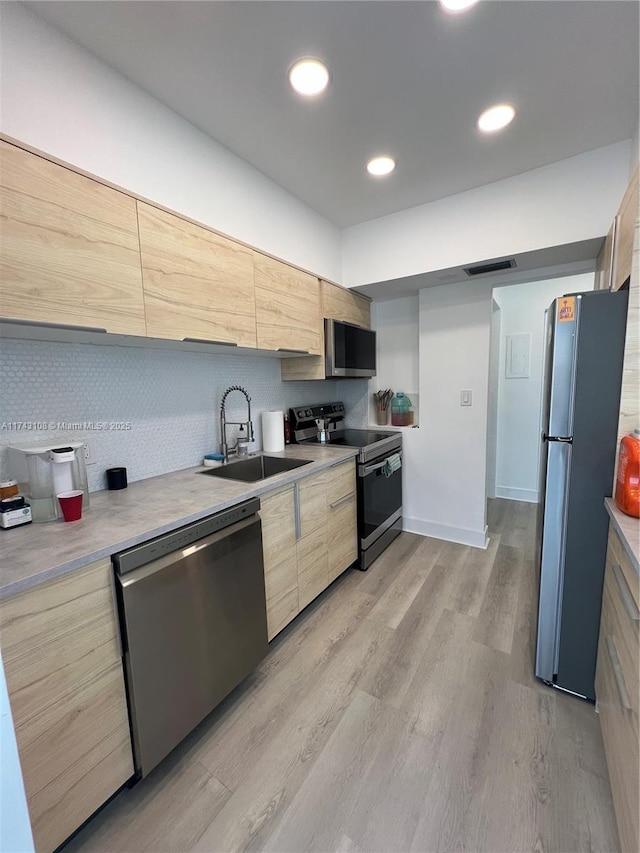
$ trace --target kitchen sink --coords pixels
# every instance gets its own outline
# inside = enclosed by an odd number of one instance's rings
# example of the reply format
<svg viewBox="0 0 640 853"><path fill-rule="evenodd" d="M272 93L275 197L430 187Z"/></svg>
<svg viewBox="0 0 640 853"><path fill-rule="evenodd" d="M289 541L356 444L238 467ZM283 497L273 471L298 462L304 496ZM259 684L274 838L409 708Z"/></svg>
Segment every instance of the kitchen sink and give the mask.
<svg viewBox="0 0 640 853"><path fill-rule="evenodd" d="M198 472L210 476L245 482L256 482L308 464L313 460L305 460L293 458L285 458L262 455L227 463L223 465Z"/></svg>

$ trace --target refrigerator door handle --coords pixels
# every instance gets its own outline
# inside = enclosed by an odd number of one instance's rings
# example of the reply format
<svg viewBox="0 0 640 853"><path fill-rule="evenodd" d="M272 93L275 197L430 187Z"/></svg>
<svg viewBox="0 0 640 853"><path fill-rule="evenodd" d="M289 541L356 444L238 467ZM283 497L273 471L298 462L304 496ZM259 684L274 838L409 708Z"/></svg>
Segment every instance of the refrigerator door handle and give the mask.
<svg viewBox="0 0 640 853"><path fill-rule="evenodd" d="M547 447L547 474L544 499L544 519L541 549L539 604L535 675L551 684L557 671L560 619L562 600L567 499L567 486L569 475L571 455L571 444L567 442L550 441Z"/></svg>
<svg viewBox="0 0 640 853"><path fill-rule="evenodd" d="M557 442L561 442L569 444L573 443L573 436L550 436L543 432L542 437L544 441Z"/></svg>

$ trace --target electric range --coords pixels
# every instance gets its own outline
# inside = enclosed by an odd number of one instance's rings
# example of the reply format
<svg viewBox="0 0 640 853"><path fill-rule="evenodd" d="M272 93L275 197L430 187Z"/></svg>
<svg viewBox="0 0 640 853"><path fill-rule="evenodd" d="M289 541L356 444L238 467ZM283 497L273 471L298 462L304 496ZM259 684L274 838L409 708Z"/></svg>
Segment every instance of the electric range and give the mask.
<svg viewBox="0 0 640 853"><path fill-rule="evenodd" d="M292 408L289 413L292 443L310 443L355 447L359 450L356 460L357 484L358 568L365 571L402 530L402 471L400 466L390 472L387 462L392 456L395 462L402 459L402 436L401 432L364 429L347 429L342 426L345 416L345 408L342 401Z"/></svg>

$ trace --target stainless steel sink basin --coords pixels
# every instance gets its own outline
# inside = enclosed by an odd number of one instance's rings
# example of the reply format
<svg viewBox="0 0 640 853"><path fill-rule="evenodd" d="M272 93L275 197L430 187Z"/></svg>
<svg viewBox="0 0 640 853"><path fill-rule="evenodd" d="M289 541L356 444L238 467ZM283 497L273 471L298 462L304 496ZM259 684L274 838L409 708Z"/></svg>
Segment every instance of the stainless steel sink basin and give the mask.
<svg viewBox="0 0 640 853"><path fill-rule="evenodd" d="M262 455L231 462L217 467L204 470L197 473L227 479L246 482L256 482L299 467L309 464L312 460L266 456Z"/></svg>

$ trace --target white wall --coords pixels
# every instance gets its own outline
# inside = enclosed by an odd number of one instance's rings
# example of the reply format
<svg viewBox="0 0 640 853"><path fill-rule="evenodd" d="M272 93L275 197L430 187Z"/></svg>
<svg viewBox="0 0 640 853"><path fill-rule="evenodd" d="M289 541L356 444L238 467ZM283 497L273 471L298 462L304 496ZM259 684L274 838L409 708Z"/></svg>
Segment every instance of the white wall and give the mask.
<svg viewBox="0 0 640 853"><path fill-rule="evenodd" d="M499 360L497 399L497 439L495 485L495 496L533 502L538 502L538 476L544 334L544 313L553 300L564 293L591 290L594 285L594 274L579 275L495 289L493 296L500 307ZM506 341L507 335L531 334L530 371L528 378L506 378Z"/></svg>
<svg viewBox="0 0 640 853"><path fill-rule="evenodd" d="M411 445L412 466L404 499L405 530L486 548L485 498L487 399L491 311L491 288L478 282L468 284L424 289L419 293L419 359L420 429L406 432ZM473 406L460 407L461 389L472 389Z"/></svg>
<svg viewBox="0 0 640 853"><path fill-rule="evenodd" d="M351 287L414 275L483 260L601 237L607 233L628 184L631 141L615 144L437 201L347 228L343 232L343 264L342 283Z"/></svg>
<svg viewBox="0 0 640 853"><path fill-rule="evenodd" d="M496 473L498 413L498 395L500 360L500 328L501 322L500 307L494 297L492 301L491 311L490 350L489 360L487 434L487 459L486 482L486 496L492 498L496 496Z"/></svg>
<svg viewBox="0 0 640 853"><path fill-rule="evenodd" d="M413 405L415 422L419 421L419 316L418 295L414 294L408 297L372 304L372 327L376 330L377 356L377 377L370 382L370 410L369 423L375 424L375 411L372 400L373 391L390 388L395 392L402 391L408 395Z"/></svg>
<svg viewBox="0 0 640 853"><path fill-rule="evenodd" d="M204 223L224 233L331 280L340 281L341 270L339 229L252 167L20 5L0 2L1 49L0 56L2 108L0 118L2 132L78 167Z"/></svg>

